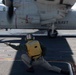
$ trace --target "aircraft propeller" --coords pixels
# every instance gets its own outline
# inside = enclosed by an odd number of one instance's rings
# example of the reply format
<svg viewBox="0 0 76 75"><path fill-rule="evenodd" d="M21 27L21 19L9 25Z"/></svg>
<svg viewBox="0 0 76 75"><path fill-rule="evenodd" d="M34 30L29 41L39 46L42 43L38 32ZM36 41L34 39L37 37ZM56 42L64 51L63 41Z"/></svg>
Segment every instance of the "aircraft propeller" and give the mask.
<svg viewBox="0 0 76 75"><path fill-rule="evenodd" d="M7 16L8 21L11 22L14 14L14 9L13 4L13 0L10 0L10 3L8 7ZM5 4L5 0L1 1L4 3L2 4Z"/></svg>
<svg viewBox="0 0 76 75"><path fill-rule="evenodd" d="M7 15L8 21L12 21L12 20L14 13L13 1L14 0L10 0L11 2L8 8Z"/></svg>
<svg viewBox="0 0 76 75"><path fill-rule="evenodd" d="M2 0L2 2L5 6L5 0Z"/></svg>

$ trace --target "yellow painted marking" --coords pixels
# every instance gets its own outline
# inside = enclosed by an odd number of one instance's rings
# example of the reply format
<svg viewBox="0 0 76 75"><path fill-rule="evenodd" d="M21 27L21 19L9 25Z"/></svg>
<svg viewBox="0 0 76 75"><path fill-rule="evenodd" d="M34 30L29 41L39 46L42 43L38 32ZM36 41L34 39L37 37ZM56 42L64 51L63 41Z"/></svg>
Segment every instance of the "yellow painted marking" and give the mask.
<svg viewBox="0 0 76 75"><path fill-rule="evenodd" d="M14 58L0 58L0 61L20 61L22 60L18 59L17 60Z"/></svg>

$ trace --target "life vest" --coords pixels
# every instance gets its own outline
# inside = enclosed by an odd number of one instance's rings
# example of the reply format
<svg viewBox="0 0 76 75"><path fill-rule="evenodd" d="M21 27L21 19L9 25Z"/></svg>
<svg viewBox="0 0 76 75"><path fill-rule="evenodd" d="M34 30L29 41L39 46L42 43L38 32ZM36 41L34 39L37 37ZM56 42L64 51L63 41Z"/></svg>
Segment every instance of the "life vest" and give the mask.
<svg viewBox="0 0 76 75"><path fill-rule="evenodd" d="M40 45L39 41L35 40L30 40L32 41L28 41L26 44L28 55L30 57L34 59L37 59L41 56L42 50L40 46Z"/></svg>

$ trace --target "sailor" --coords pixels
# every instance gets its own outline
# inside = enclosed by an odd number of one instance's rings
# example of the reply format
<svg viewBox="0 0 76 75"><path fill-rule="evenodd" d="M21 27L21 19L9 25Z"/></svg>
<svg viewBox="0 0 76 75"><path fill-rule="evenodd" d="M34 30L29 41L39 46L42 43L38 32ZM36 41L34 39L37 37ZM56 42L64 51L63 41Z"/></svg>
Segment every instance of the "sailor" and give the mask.
<svg viewBox="0 0 76 75"><path fill-rule="evenodd" d="M58 67L50 65L44 58L46 48L37 40L35 40L35 36L34 38L32 34L27 34L26 37L27 42L25 46L26 48L26 54L22 54L21 59L22 57L22 61L28 66L28 69L25 70L28 72L34 72L34 66L39 65L45 68L49 71L51 71L59 73L64 73L68 75L69 75L69 71L65 71Z"/></svg>

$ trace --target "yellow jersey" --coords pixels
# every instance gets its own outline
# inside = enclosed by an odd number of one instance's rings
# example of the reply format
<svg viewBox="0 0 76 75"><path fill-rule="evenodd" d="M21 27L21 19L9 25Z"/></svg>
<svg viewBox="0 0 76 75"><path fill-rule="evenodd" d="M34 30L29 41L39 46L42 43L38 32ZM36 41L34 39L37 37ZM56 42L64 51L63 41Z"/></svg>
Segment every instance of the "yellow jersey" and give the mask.
<svg viewBox="0 0 76 75"><path fill-rule="evenodd" d="M28 41L26 44L28 55L28 56L34 58L32 59L36 59L40 57L42 53L42 49L41 49L39 41L35 40L30 40L32 41Z"/></svg>

